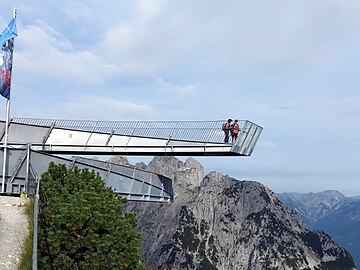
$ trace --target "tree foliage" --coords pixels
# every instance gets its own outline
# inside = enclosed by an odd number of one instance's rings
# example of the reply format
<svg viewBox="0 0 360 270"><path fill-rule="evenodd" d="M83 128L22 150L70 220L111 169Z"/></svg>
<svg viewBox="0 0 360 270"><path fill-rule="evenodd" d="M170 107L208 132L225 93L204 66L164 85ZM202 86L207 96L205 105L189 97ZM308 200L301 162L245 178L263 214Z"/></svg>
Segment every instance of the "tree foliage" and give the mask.
<svg viewBox="0 0 360 270"><path fill-rule="evenodd" d="M134 213L124 213L123 206L125 200L117 196L112 189L105 187L104 181L96 174L86 169L81 170L76 167L68 171L65 165L57 165L50 163L48 171L42 175L40 195L39 238L38 259L39 269L144 269L140 261L141 255L140 251L141 235L136 231L137 219Z"/></svg>

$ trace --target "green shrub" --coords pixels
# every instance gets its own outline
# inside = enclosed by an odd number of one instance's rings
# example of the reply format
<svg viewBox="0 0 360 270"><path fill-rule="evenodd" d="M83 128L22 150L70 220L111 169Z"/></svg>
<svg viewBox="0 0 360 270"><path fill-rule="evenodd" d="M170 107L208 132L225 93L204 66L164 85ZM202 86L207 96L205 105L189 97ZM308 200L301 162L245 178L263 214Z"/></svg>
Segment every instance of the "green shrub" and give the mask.
<svg viewBox="0 0 360 270"><path fill-rule="evenodd" d="M39 269L144 269L140 261L141 255L140 251L141 235L136 231L137 219L134 213L124 213L123 206L126 200L118 197L112 189L105 187L104 181L96 174L86 169L81 170L76 167L68 171L65 165L57 165L50 163L48 171L42 175L40 196L39 237L38 260Z"/></svg>

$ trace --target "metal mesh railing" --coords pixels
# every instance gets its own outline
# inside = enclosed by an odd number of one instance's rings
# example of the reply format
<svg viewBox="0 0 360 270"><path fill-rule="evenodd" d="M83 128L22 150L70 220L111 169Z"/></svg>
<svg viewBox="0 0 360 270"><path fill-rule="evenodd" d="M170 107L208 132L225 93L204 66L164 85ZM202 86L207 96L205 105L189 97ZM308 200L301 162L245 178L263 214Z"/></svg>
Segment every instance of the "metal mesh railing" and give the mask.
<svg viewBox="0 0 360 270"><path fill-rule="evenodd" d="M74 120L39 119L32 118L13 118L11 122L16 123L50 127L54 124L54 128L59 128L82 131L90 132L114 134L136 137L145 137L187 141L195 141L221 143L224 143L224 133L222 130L222 124L227 120L205 121L96 121ZM239 120L239 129L241 130L245 128L246 120Z"/></svg>

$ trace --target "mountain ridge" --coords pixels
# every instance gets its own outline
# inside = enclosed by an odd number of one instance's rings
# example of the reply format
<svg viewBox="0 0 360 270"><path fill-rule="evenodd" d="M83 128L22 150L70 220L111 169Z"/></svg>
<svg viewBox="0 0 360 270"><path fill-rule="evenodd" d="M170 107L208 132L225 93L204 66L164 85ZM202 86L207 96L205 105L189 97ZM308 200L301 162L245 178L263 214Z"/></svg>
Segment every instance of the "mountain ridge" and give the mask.
<svg viewBox="0 0 360 270"><path fill-rule="evenodd" d="M332 237L335 241L343 246L351 253L356 264L360 266L360 196L352 197L346 197L341 193L337 191L324 191L326 192L312 193L280 193L276 194L279 199L298 212L310 229L317 230L323 230ZM314 198L309 201L309 197Z"/></svg>
<svg viewBox="0 0 360 270"><path fill-rule="evenodd" d="M191 157L184 162L172 157L156 157L148 164L147 169L174 179L173 184L176 198L172 204L141 203L128 203L125 209L138 213L139 229L143 236L142 250L143 254L143 261L153 268L162 269L285 269L293 268L300 269L335 269L356 269L351 257L347 251L339 246L325 233L318 231L311 232L295 211L281 202L270 189L257 182L251 181L240 181L217 172L211 172L205 175L202 165Z"/></svg>

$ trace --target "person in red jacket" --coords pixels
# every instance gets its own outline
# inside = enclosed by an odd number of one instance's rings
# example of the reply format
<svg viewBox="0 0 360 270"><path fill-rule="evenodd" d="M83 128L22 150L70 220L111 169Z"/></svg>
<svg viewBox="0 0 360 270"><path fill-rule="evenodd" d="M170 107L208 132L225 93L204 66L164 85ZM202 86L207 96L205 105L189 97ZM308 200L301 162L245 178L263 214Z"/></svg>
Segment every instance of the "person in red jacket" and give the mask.
<svg viewBox="0 0 360 270"><path fill-rule="evenodd" d="M234 122L231 126L232 142L233 143L235 143L237 139L239 131L239 126L238 121L236 118Z"/></svg>
<svg viewBox="0 0 360 270"><path fill-rule="evenodd" d="M224 142L227 143L228 143L230 135L231 127L231 125L232 119L228 119L228 121L223 124L222 130L223 130L225 135Z"/></svg>

